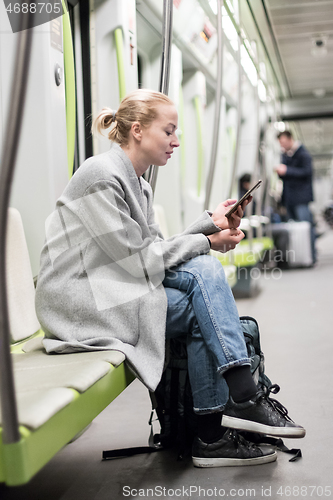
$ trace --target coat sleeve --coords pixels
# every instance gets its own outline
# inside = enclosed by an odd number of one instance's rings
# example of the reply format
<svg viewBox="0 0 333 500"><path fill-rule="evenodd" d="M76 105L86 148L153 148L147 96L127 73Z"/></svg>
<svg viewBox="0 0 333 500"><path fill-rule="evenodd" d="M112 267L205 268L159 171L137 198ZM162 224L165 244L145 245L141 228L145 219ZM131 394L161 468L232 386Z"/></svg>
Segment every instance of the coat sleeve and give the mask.
<svg viewBox="0 0 333 500"><path fill-rule="evenodd" d="M287 169L286 174L281 178L304 178L312 176L312 160L310 155L305 152L303 152L297 160L291 165L287 165Z"/></svg>
<svg viewBox="0 0 333 500"><path fill-rule="evenodd" d="M136 278L147 278L164 272L164 270L188 260L199 255L208 253L211 247L205 235L220 230L212 222L208 213L204 214L186 231L165 241L151 215L148 222L149 228L149 237L144 237L142 229L137 221L132 218L130 208L126 201L124 192L119 183L112 181L99 181L90 187L76 205L72 203L67 207L76 213L87 232L107 255L114 262Z"/></svg>

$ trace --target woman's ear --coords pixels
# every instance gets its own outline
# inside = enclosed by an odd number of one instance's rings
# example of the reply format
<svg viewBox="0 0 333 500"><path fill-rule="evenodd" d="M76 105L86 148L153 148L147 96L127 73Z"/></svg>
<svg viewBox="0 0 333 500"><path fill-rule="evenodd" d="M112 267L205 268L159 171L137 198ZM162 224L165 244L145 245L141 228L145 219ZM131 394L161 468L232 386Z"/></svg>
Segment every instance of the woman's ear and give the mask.
<svg viewBox="0 0 333 500"><path fill-rule="evenodd" d="M131 132L133 136L136 140L141 141L142 137L142 128L140 123L136 121L137 122L133 122L131 128Z"/></svg>

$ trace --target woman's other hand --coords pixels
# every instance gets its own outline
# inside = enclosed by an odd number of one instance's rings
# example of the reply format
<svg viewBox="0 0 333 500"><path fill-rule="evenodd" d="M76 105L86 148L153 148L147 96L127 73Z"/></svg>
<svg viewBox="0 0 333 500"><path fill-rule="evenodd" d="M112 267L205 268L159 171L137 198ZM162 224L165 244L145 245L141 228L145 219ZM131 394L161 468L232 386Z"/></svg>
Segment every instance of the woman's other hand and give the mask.
<svg viewBox="0 0 333 500"><path fill-rule="evenodd" d="M209 235L208 238L211 243L211 248L222 253L225 253L230 250L235 248L238 243L245 237L244 233L238 229L226 229L219 232Z"/></svg>
<svg viewBox="0 0 333 500"><path fill-rule="evenodd" d="M238 228L241 222L241 218L243 217L245 208L252 200L252 195L247 200L246 199L229 218L225 218L225 213L227 213L231 207L233 205L238 201L234 199L229 199L219 204L214 212L213 211L212 217L213 223L222 229L233 229Z"/></svg>

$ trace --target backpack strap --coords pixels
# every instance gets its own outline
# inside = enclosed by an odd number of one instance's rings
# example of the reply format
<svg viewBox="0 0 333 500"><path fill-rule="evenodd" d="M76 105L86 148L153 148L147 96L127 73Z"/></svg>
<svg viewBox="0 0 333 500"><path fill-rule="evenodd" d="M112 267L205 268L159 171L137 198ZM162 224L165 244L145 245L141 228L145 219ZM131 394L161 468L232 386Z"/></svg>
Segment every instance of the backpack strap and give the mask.
<svg viewBox="0 0 333 500"><path fill-rule="evenodd" d="M298 449L294 448L290 449L286 446L281 438L278 439L273 437L263 436L260 442L261 443L270 444L274 446L279 450L288 454L295 455L288 461L290 462L294 462L302 458L302 454L301 449Z"/></svg>
<svg viewBox="0 0 333 500"><path fill-rule="evenodd" d="M137 447L112 450L103 451L102 458L103 461L112 459L121 458L132 456L140 454L151 453L155 452L160 451L164 448L161 446L156 445L155 447L147 446Z"/></svg>
<svg viewBox="0 0 333 500"><path fill-rule="evenodd" d="M281 438L276 438L256 433L245 431L239 431L239 435L240 434L247 440L258 445L263 444L267 444L271 445L275 447L279 450L285 453L289 454L294 455L288 462L293 462L297 461L302 458L302 454L301 449L295 449L297 448L290 449L286 446Z"/></svg>
<svg viewBox="0 0 333 500"><path fill-rule="evenodd" d="M176 438L178 430L178 412L179 396L179 392L178 387L179 389L180 369L175 368L171 371L170 392L170 429L172 437Z"/></svg>
<svg viewBox="0 0 333 500"><path fill-rule="evenodd" d="M157 445L154 441L153 426L154 407L151 412L150 418L148 422L150 426L150 434L148 442L148 446L134 447L120 449L103 451L102 456L103 461L117 458L121 458L128 457L141 454L158 452L164 449L163 445L159 443Z"/></svg>

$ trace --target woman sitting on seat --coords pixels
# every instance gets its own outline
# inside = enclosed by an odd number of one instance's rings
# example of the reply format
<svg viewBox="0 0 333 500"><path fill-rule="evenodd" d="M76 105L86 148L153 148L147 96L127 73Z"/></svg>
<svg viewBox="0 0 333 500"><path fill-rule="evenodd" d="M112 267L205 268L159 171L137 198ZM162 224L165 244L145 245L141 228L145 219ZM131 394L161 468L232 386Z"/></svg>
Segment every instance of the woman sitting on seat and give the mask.
<svg viewBox="0 0 333 500"><path fill-rule="evenodd" d="M188 364L195 411L198 415L199 428L193 451L193 463L198 466L250 465L274 461L277 453L271 449L262 449L242 439L235 440L234 435L221 426L223 411L230 396L233 406L232 421L251 423L252 431L267 433L268 425L274 435L302 437L306 431L263 404L251 375L250 365L236 306L222 267L216 258L207 255L211 249L225 252L235 247L245 235L238 229L245 205L228 220L224 215L235 200L228 200L220 204L213 213L205 212L182 233L165 240L154 220L152 189L142 176L151 164L164 166L179 143L176 133L178 120L176 108L168 96L148 90L137 90L123 99L117 112L105 108L95 120L95 128L99 131L110 128L111 149L107 152L87 159L71 179L57 203L56 209L46 222L46 242L43 248L36 297L37 314L45 333L44 346L48 352L66 353L87 350L115 349L124 353L128 364L140 380L153 392L161 378L164 362L165 338L187 335Z"/></svg>

